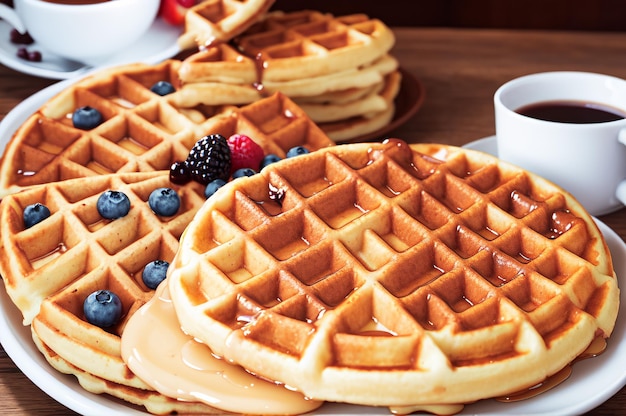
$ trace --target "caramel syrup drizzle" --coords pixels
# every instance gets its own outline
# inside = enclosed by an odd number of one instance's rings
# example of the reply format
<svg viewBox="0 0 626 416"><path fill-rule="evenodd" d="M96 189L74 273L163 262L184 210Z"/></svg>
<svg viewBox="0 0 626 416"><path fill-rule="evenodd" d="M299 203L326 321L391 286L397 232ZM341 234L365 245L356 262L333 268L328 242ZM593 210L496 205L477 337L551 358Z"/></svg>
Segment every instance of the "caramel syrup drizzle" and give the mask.
<svg viewBox="0 0 626 416"><path fill-rule="evenodd" d="M270 95L266 91L263 83L263 78L264 72L268 64L264 56L263 52L259 52L255 57L254 62L255 62L256 76L256 81L253 85L256 90L260 93L262 97L266 97Z"/></svg>
<svg viewBox="0 0 626 416"><path fill-rule="evenodd" d="M605 338L600 337L596 337L584 352L574 359L572 363L568 365L558 372L550 376L543 381L527 389L516 392L495 398L495 400L502 402L515 402L528 399L534 397L551 389L557 386L567 379L572 374L572 364L590 358L598 356L606 350L607 343Z"/></svg>

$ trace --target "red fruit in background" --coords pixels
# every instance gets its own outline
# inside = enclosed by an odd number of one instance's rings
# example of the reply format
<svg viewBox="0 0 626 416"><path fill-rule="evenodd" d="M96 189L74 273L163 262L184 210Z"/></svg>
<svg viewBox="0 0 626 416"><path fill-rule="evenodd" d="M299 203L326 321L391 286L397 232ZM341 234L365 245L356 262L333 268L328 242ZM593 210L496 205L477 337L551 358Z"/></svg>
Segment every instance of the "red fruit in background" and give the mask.
<svg viewBox="0 0 626 416"><path fill-rule="evenodd" d="M185 14L188 9L196 4L196 0L162 0L160 5L159 14L164 20L170 24L175 25L183 25L185 18Z"/></svg>
<svg viewBox="0 0 626 416"><path fill-rule="evenodd" d="M228 138L227 142L231 151L231 174L237 170L243 168L250 168L258 172L260 164L264 156L264 152L262 148L248 136L240 134L234 134Z"/></svg>

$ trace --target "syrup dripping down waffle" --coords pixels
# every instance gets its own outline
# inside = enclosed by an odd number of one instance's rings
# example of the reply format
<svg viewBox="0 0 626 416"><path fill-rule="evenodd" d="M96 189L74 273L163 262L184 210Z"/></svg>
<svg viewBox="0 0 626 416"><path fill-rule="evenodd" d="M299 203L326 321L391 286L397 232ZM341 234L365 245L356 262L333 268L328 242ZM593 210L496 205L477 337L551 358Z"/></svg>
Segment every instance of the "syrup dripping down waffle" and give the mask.
<svg viewBox="0 0 626 416"><path fill-rule="evenodd" d="M570 195L545 180L480 152L433 144L409 145L393 139L382 144L340 145L274 164L257 175L225 186L203 206L184 234L167 284L183 329L209 345L214 352L262 377L281 382L315 399L391 407L461 404L526 389L565 367L597 337L610 337L618 311L619 291L608 248L592 218Z"/></svg>

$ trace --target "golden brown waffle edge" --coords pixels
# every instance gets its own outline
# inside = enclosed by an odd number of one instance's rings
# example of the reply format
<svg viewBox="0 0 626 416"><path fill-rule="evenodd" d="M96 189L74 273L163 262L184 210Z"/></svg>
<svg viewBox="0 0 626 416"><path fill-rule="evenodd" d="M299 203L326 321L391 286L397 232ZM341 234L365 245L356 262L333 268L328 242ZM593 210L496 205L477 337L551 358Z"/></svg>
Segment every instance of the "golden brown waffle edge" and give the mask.
<svg viewBox="0 0 626 416"><path fill-rule="evenodd" d="M207 343L214 352L266 378L280 381L316 399L381 406L461 404L518 391L540 382L571 363L597 337L608 338L613 330L619 304L619 290L607 245L590 215L568 194L547 181L483 153L436 144L411 145L394 140L384 144L341 145L269 167L262 174L223 188L204 206L185 232L168 285L184 330ZM267 195L269 184L285 193L281 204L272 204ZM228 265L220 260L231 255Z"/></svg>

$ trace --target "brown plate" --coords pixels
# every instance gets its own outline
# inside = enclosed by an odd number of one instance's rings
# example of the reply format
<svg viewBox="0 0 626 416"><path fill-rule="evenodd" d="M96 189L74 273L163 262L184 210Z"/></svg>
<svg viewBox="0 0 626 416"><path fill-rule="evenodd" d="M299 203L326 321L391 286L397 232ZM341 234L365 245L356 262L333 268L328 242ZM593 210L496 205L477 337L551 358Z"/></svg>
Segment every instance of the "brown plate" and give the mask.
<svg viewBox="0 0 626 416"><path fill-rule="evenodd" d="M422 84L419 79L409 72L399 67L402 78L399 92L394 101L395 105L395 111L394 116L390 123L382 128L370 133L350 139L340 141L343 143L360 142L364 141L379 140L385 137L386 133L390 132L402 125L415 115L422 105L425 97L425 92Z"/></svg>

